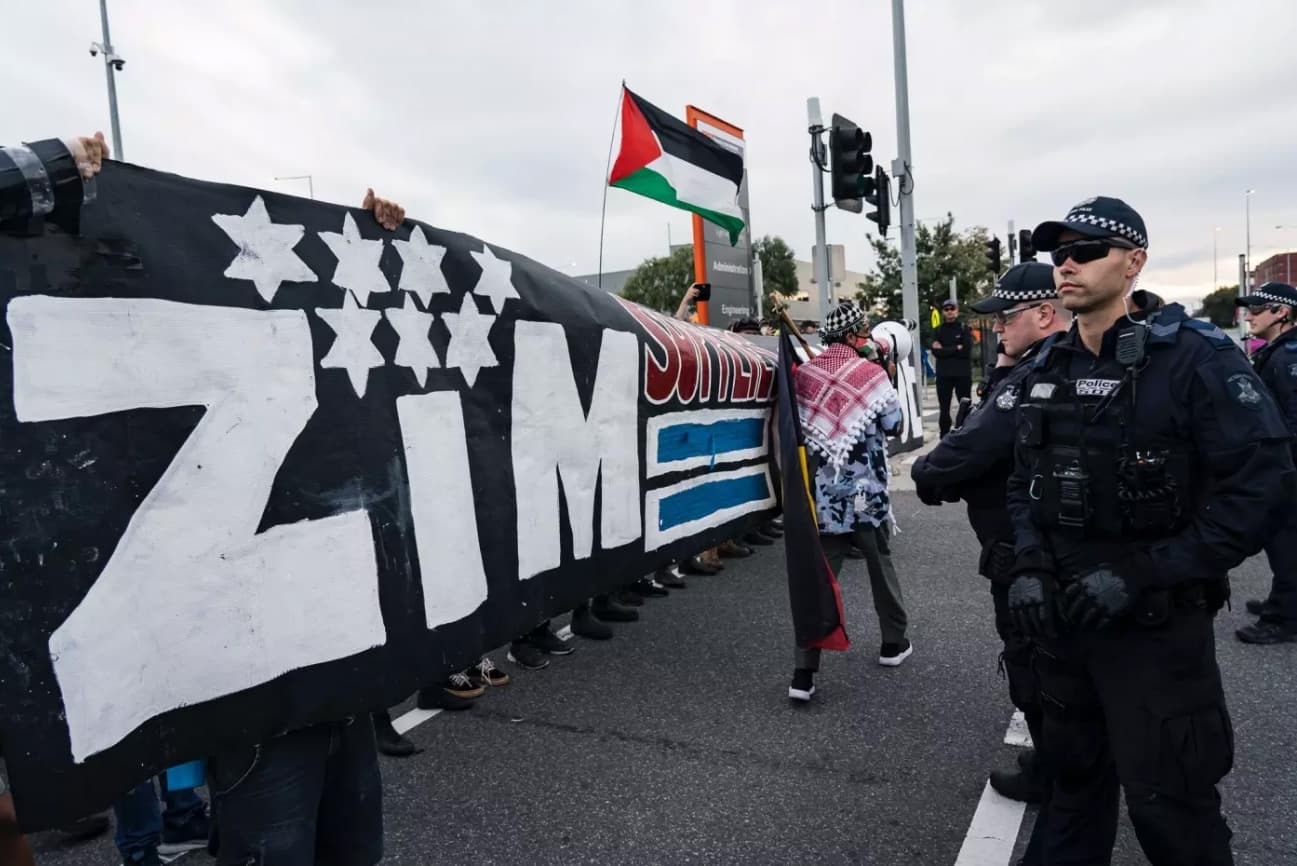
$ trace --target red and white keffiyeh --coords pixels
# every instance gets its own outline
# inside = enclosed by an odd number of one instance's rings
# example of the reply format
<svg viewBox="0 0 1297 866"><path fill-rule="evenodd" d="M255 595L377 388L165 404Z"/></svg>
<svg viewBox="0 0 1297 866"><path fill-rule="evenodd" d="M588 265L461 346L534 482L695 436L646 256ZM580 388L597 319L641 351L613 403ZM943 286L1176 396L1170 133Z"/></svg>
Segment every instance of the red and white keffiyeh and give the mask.
<svg viewBox="0 0 1297 866"><path fill-rule="evenodd" d="M844 464L851 450L867 427L880 416L899 408L899 400L884 368L858 356L854 349L836 342L796 370L796 388L800 415L807 444L837 469Z"/></svg>

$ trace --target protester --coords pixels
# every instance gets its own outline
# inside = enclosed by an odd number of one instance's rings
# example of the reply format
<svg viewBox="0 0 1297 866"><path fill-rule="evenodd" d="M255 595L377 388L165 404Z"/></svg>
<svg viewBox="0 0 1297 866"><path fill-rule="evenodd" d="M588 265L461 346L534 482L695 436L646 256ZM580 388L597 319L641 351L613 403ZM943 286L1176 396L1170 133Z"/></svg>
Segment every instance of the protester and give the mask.
<svg viewBox="0 0 1297 866"><path fill-rule="evenodd" d="M943 322L935 329L931 345L932 354L936 357L936 386L939 409L939 434L944 437L951 428L952 421L950 411L953 394L960 400L970 399L972 378L971 357L972 335L967 325L960 321L958 304L953 300L946 300L942 305Z"/></svg>
<svg viewBox="0 0 1297 866"><path fill-rule="evenodd" d="M834 574L839 573L849 547L853 542L865 552L882 639L878 660L884 666L899 666L914 650L906 635L908 621L890 554L889 543L891 508L888 490L889 472L886 438L899 430L902 420L898 395L881 367L858 356L856 347L865 340L865 315L851 300L836 306L826 318L821 333L827 348L796 370L797 406L813 463L813 492L824 553ZM798 647L789 697L808 702L815 692L813 678L819 667L821 650Z"/></svg>
<svg viewBox="0 0 1297 866"><path fill-rule="evenodd" d="M193 788L172 788L165 773L157 779L166 811L159 809L159 796L152 778L140 783L115 804L116 827L114 841L125 866L158 866L160 854L172 855L207 847L210 831L206 805Z"/></svg>
<svg viewBox="0 0 1297 866"><path fill-rule="evenodd" d="M372 716L367 713L288 732L256 746L225 748L208 759L208 777L216 824L216 852L218 866L295 866L306 863L370 866L383 858L383 830L382 788ZM394 231L404 221L404 208L376 196L370 188L361 204L385 230Z"/></svg>

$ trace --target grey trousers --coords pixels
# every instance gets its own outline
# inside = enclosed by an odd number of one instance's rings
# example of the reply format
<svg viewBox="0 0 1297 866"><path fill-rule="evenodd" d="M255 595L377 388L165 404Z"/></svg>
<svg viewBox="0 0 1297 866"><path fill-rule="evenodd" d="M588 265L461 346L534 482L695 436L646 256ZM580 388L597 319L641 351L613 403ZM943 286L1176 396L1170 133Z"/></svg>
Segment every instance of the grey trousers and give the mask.
<svg viewBox="0 0 1297 866"><path fill-rule="evenodd" d="M908 622L898 578L890 556L890 528L886 524L876 527L861 524L852 534L821 535L821 543L827 560L835 575L839 575L848 550L853 544L863 553L870 579L871 589L883 643L898 643L905 639ZM795 668L818 671L821 653L819 648L799 648L795 652Z"/></svg>

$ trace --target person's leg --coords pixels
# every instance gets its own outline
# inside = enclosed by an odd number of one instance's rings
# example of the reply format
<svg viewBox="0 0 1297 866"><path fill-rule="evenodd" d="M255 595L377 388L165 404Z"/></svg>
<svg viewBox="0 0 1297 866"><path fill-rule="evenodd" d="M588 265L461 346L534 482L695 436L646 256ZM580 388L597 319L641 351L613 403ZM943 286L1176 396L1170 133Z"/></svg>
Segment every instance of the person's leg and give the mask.
<svg viewBox="0 0 1297 866"><path fill-rule="evenodd" d="M1274 622L1292 631L1297 631L1297 503L1293 503L1288 517L1272 536L1265 549L1273 574L1271 591L1268 599L1273 610L1262 614L1262 620Z"/></svg>
<svg viewBox="0 0 1297 866"><path fill-rule="evenodd" d="M158 779L165 808L162 815L162 842L159 847L159 853L174 854L206 847L210 833L210 828L206 805L193 788L169 788L165 772Z"/></svg>
<svg viewBox="0 0 1297 866"><path fill-rule="evenodd" d="M789 697L794 700L807 701L813 696L815 689L813 682L814 673L818 673L822 652L819 648L799 646L795 648L793 681L789 689ZM822 550L830 568L836 576L839 572L845 560L847 549L850 545L851 535L820 535Z"/></svg>
<svg viewBox="0 0 1297 866"><path fill-rule="evenodd" d="M116 823L114 842L126 866L135 863L155 860L162 833L162 818L158 796L153 779L149 779L137 785L114 804Z"/></svg>
<svg viewBox="0 0 1297 866"><path fill-rule="evenodd" d="M875 526L861 524L852 535L856 546L863 554L870 580L875 609L879 622L882 642L886 644L901 644L905 643L908 620L898 579L890 554L890 529L886 524Z"/></svg>
<svg viewBox="0 0 1297 866"><path fill-rule="evenodd" d="M1103 704L1118 775L1125 790L1127 807L1136 835L1151 866L1224 866L1233 862L1230 841L1232 834L1223 815L1217 785L1233 766L1233 732L1216 660L1212 614L1204 610L1178 610L1160 628L1127 627L1096 644L1094 671Z"/></svg>
<svg viewBox="0 0 1297 866"><path fill-rule="evenodd" d="M381 861L383 853L383 822L382 785L373 732L366 716L360 716L352 722L335 725L319 810L316 841L317 863L327 866L370 866Z"/></svg>
<svg viewBox="0 0 1297 866"><path fill-rule="evenodd" d="M941 436L947 435L952 425L952 420L950 416L950 407L953 388L953 382L949 377L939 376L935 378L939 410L939 431Z"/></svg>
<svg viewBox="0 0 1297 866"><path fill-rule="evenodd" d="M317 856L315 844L318 815L324 785L333 725L319 725L278 736L258 746L225 750L208 760L208 777L219 837L218 866L313 866Z"/></svg>
<svg viewBox="0 0 1297 866"><path fill-rule="evenodd" d="M1044 862L1054 866L1105 866L1110 863L1118 823L1119 791L1100 701L1087 669L1087 646L1074 637L1041 641L1037 643L1035 668L1041 696L1043 740L1037 747L1038 754L1048 761L1054 776L1048 810L1038 817L1043 835Z"/></svg>
<svg viewBox="0 0 1297 866"><path fill-rule="evenodd" d="M961 401L965 399L971 399L972 389L972 380L971 376L963 377L954 380L953 384L956 400Z"/></svg>

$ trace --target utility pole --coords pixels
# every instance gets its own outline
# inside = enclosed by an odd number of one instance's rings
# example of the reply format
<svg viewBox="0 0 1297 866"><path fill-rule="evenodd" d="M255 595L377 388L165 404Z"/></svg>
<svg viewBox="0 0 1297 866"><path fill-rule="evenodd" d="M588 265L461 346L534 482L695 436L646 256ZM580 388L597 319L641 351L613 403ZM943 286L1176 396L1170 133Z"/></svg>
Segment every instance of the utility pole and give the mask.
<svg viewBox="0 0 1297 866"><path fill-rule="evenodd" d="M1238 297L1245 296L1248 292L1247 284L1248 266L1247 259L1245 254L1240 254L1238 258L1239 260L1239 276ZM1239 322L1239 328L1240 338L1246 351L1248 331L1247 319L1240 317Z"/></svg>
<svg viewBox="0 0 1297 866"><path fill-rule="evenodd" d="M818 97L812 97L807 99L808 129L811 139L810 154L813 176L813 210L815 221L816 242L814 260L821 321L830 309L831 298L828 268L828 253L826 241L824 187L823 178L825 159L824 147L820 137L824 130Z"/></svg>
<svg viewBox="0 0 1297 866"><path fill-rule="evenodd" d="M1213 235L1213 282L1211 287L1211 291L1215 291L1219 288L1218 267L1218 234L1221 227L1216 226Z"/></svg>
<svg viewBox="0 0 1297 866"><path fill-rule="evenodd" d="M92 57L102 53L104 57L111 125L113 156L119 160L125 159L121 136L115 82L115 72L123 70L126 60L116 54L111 44L107 7L107 0L100 0L102 35L103 43L92 43L89 50Z"/></svg>
<svg viewBox="0 0 1297 866"><path fill-rule="evenodd" d="M1245 271L1243 280L1240 283L1240 292L1244 294L1251 288L1250 282L1251 268L1250 245L1250 198L1255 193L1254 189L1249 188L1245 192L1246 234Z"/></svg>
<svg viewBox="0 0 1297 866"><path fill-rule="evenodd" d="M1015 264L1015 260L1021 262L1021 256L1015 230L1015 222L1012 220L1008 220L1008 264L1010 268ZM992 279L992 284L999 275L994 275Z"/></svg>
<svg viewBox="0 0 1297 866"><path fill-rule="evenodd" d="M903 312L912 336L911 361L920 385L917 391L918 408L921 416L924 392L919 323L919 309L913 192L914 185L912 172L908 93L908 81L904 16L904 0L892 0L892 19L893 29L898 156L892 167L893 176L898 180Z"/></svg>

